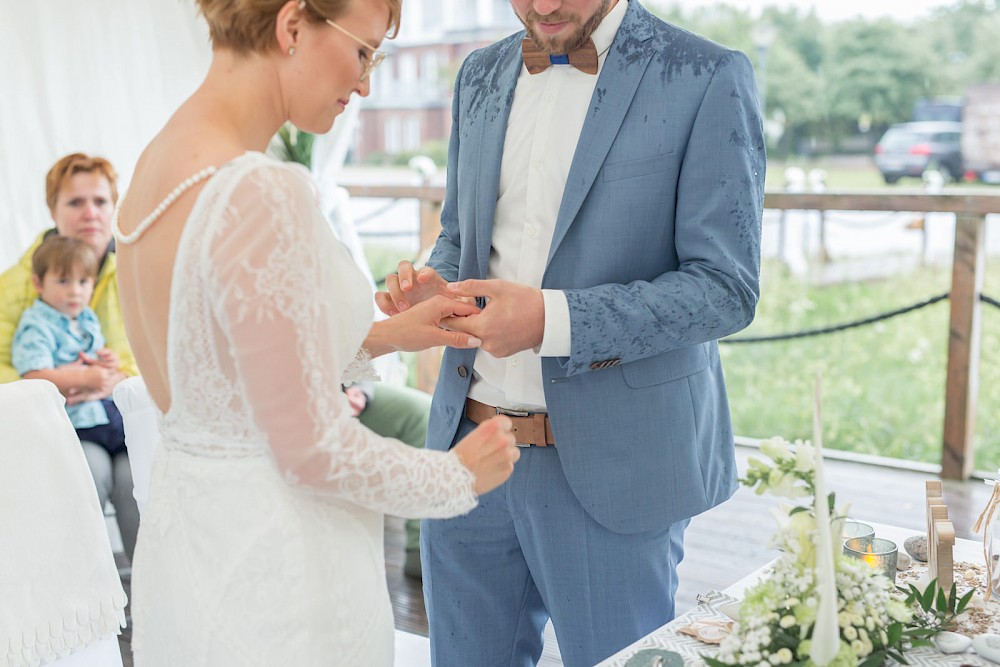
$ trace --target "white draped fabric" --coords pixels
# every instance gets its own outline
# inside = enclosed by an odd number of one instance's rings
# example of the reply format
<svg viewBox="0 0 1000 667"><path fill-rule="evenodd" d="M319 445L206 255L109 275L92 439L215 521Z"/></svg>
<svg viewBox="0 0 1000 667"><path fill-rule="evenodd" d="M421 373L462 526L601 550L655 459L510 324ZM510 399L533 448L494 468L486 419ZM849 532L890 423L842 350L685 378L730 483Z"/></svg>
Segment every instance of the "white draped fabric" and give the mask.
<svg viewBox="0 0 1000 667"><path fill-rule="evenodd" d="M140 151L168 119L174 108L199 85L211 60L207 29L192 0L43 0L5 3L0 22L0 202L0 271L14 263L40 231L53 225L45 203L44 178L49 167L64 154L79 151L105 156L120 173L120 191L124 191Z"/></svg>

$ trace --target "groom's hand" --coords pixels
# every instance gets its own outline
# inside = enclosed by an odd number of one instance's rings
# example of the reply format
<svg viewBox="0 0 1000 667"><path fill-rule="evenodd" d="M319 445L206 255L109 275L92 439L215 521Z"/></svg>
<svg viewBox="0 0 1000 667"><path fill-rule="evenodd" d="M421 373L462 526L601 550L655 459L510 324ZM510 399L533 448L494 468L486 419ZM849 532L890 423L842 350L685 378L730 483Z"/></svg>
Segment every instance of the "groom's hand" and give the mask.
<svg viewBox="0 0 1000 667"><path fill-rule="evenodd" d="M385 280L386 292L377 292L375 296L376 304L382 312L389 316L395 315L434 296L440 294L454 298L445 288L447 284L433 268L425 266L416 271L411 262L404 260L398 264L397 273L388 275Z"/></svg>
<svg viewBox="0 0 1000 667"><path fill-rule="evenodd" d="M505 280L469 280L448 284L446 291L455 297L486 297L486 305L480 313L458 318L442 319L442 325L453 331L464 332L482 340L481 348L498 358L506 357L526 349L536 348L541 345L544 333L544 302L541 290Z"/></svg>

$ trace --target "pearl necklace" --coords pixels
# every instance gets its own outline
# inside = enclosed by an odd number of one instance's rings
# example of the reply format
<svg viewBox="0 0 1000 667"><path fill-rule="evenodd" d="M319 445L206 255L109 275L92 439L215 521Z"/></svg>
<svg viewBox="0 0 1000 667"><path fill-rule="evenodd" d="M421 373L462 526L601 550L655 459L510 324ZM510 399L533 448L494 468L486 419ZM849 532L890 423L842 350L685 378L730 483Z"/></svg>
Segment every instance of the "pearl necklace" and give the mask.
<svg viewBox="0 0 1000 667"><path fill-rule="evenodd" d="M153 211L139 223L133 232L129 234L123 233L119 225L119 208L115 209L113 221L113 232L117 242L126 245L134 244L163 213L186 191L198 183L210 177L216 173L218 167L208 166L181 182L173 191L169 193Z"/></svg>

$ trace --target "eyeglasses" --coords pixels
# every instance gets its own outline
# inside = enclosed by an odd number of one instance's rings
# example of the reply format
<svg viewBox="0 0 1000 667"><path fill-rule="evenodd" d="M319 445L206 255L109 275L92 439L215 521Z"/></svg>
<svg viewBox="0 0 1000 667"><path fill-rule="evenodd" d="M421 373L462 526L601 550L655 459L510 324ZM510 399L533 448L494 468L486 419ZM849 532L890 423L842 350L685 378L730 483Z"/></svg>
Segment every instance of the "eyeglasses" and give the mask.
<svg viewBox="0 0 1000 667"><path fill-rule="evenodd" d="M363 66L363 70L360 76L359 81L363 82L368 79L370 75L382 62L386 58L386 53L379 51L360 38L329 19L324 19L327 24L349 37L359 44L365 47L371 53L370 57L366 54L361 56L360 59Z"/></svg>

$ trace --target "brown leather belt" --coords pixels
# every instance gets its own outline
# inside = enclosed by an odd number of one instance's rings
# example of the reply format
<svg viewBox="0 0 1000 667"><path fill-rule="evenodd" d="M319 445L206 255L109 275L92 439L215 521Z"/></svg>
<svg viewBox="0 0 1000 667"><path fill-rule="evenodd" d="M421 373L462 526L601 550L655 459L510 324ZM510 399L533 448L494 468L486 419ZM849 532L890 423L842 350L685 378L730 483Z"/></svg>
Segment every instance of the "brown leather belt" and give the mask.
<svg viewBox="0 0 1000 667"><path fill-rule="evenodd" d="M546 413L532 413L509 410L488 405L471 399L467 399L465 413L466 417L475 423L479 424L499 414L503 414L511 419L513 425L512 429L516 439L518 446L555 446L554 438L550 421Z"/></svg>

